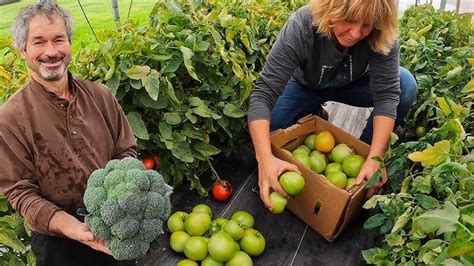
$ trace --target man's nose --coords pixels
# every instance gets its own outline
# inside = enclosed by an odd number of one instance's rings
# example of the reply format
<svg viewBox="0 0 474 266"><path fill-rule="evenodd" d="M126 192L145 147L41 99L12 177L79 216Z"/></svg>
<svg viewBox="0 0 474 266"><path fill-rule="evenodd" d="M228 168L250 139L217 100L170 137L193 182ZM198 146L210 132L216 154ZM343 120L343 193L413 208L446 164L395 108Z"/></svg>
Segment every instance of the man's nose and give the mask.
<svg viewBox="0 0 474 266"><path fill-rule="evenodd" d="M54 56L58 54L58 52L53 42L47 42L44 50L44 54L50 56Z"/></svg>

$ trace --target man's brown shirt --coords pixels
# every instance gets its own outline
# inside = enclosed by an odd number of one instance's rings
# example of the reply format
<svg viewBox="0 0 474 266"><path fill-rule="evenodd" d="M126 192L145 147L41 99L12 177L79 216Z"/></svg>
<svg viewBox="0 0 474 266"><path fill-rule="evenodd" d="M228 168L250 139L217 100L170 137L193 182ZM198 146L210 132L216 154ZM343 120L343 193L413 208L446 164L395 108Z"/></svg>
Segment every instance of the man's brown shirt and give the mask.
<svg viewBox="0 0 474 266"><path fill-rule="evenodd" d="M126 119L117 101L105 86L88 81L76 79L69 75L69 86L74 96L70 102L60 98L37 82L32 80L12 96L0 109L0 190L27 221L34 231L46 234L53 234L47 230L52 214L61 209L73 214L77 208L83 207L83 196L89 175L95 170L103 167L110 159L136 156L136 142Z"/></svg>

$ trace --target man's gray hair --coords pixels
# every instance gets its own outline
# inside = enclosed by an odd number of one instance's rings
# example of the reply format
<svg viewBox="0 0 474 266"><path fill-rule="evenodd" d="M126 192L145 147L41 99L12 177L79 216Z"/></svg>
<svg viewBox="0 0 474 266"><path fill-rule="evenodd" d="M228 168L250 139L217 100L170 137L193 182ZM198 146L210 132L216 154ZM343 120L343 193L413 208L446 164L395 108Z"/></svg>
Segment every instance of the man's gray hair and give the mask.
<svg viewBox="0 0 474 266"><path fill-rule="evenodd" d="M61 8L52 0L40 0L37 4L29 6L22 10L20 14L16 18L12 25L13 44L17 49L22 50L26 50L26 45L29 28L29 24L31 20L34 16L41 15L48 16L46 17L50 18L55 15L59 15L63 19L68 38L71 43L71 40L73 28L72 18L69 13Z"/></svg>

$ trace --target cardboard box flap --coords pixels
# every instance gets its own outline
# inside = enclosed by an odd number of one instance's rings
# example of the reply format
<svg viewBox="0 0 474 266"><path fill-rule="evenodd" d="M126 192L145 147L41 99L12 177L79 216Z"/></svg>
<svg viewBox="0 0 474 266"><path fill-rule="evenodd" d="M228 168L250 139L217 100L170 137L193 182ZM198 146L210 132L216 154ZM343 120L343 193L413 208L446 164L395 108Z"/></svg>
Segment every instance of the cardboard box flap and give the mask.
<svg viewBox="0 0 474 266"><path fill-rule="evenodd" d="M347 209L346 207L345 212L344 218L341 223L338 229L337 228L337 232L331 239L331 240L337 238L348 225L357 217L361 210L360 206L362 206L363 202L365 199L365 195L366 191L362 185L353 195L347 205Z"/></svg>

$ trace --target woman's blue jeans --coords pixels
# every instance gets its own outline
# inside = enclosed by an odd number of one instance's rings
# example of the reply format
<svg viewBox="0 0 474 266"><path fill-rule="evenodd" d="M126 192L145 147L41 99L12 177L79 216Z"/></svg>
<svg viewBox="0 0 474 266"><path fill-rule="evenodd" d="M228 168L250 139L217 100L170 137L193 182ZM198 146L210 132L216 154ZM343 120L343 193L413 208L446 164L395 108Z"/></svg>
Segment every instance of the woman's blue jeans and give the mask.
<svg viewBox="0 0 474 266"><path fill-rule="evenodd" d="M298 119L310 114L319 114L321 105L327 101L333 101L359 107L373 107L373 96L369 86L370 81L368 75L352 83L341 88L333 89L315 90L307 89L295 79L291 77L287 84L283 93L278 99L272 111L271 118L271 130L288 127L298 121ZM395 127L402 124L403 120L409 111L416 98L417 92L417 86L415 78L409 71L400 66L400 88L401 90L400 101L397 108L397 118L395 122ZM373 116L371 114L360 138L363 141L370 144L372 139L373 125Z"/></svg>

